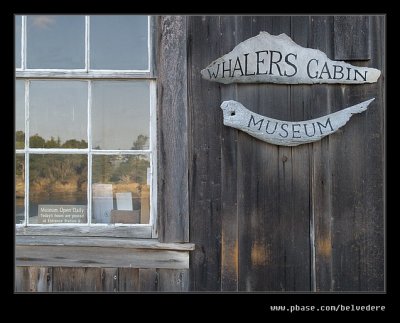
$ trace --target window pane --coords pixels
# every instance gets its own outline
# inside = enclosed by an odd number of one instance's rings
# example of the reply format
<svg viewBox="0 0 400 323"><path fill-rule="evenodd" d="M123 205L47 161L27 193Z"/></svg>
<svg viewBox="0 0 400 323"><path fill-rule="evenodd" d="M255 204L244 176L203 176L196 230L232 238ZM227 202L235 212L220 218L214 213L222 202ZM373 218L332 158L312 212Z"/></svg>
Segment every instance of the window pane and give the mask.
<svg viewBox="0 0 400 323"><path fill-rule="evenodd" d="M30 223L52 224L59 223L87 223L86 207L87 203L87 155L62 155L54 154L52 155L30 155L29 203L29 219Z"/></svg>
<svg viewBox="0 0 400 323"><path fill-rule="evenodd" d="M150 116L149 99L149 82L145 81L94 81L92 87L92 135L93 143L92 147L96 149L149 149L149 120Z"/></svg>
<svg viewBox="0 0 400 323"><path fill-rule="evenodd" d="M22 21L22 17L20 16L15 16L15 67L17 68L21 68L21 37Z"/></svg>
<svg viewBox="0 0 400 323"><path fill-rule="evenodd" d="M33 15L27 17L27 68L58 69L76 69L85 67L85 16L63 15Z"/></svg>
<svg viewBox="0 0 400 323"><path fill-rule="evenodd" d="M87 148L87 82L83 81L32 81L30 87L30 147L37 148Z"/></svg>
<svg viewBox="0 0 400 323"><path fill-rule="evenodd" d="M23 149L25 145L25 94L24 81L20 80L17 80L15 86L15 119L16 141L16 149Z"/></svg>
<svg viewBox="0 0 400 323"><path fill-rule="evenodd" d="M142 155L108 155L102 156L94 154L92 162L93 167L92 206L92 223L139 223L148 224L150 215L150 177L149 179L150 164L148 156Z"/></svg>
<svg viewBox="0 0 400 323"><path fill-rule="evenodd" d="M24 209L25 197L25 185L24 181L25 177L25 159L23 154L16 154L15 168L16 174L15 173L16 202L15 200L16 205L15 206L16 224L23 223L24 219L24 213L25 207Z"/></svg>
<svg viewBox="0 0 400 323"><path fill-rule="evenodd" d="M147 16L132 16L128 15L110 16L100 16L90 16L90 61L91 69L119 69L144 70L148 70L148 20Z"/></svg>

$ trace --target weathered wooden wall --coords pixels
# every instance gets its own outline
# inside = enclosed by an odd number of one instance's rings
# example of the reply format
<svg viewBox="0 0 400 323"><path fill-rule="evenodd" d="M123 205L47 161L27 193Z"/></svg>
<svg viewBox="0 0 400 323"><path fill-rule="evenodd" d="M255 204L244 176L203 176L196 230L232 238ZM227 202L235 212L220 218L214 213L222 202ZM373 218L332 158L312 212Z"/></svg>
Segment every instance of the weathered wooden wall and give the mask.
<svg viewBox="0 0 400 323"><path fill-rule="evenodd" d="M157 41L159 179L158 194L158 234L161 242L195 242L196 248L190 255L190 269L92 268L20 266L16 268L15 291L65 292L69 291L132 292L153 291L335 291L384 291L384 167L385 99L384 95L385 71L385 21L383 16L358 17L310 16L188 16L184 17L159 17ZM254 84L224 85L203 80L199 72L215 59L233 49L236 44L261 32L266 31L275 35L285 33L301 46L320 49L332 59L351 60L351 64L377 68L384 72L377 83L364 85L298 85ZM367 111L354 117L338 132L315 143L290 148L271 145L224 125L220 103L229 99L237 100L256 113L283 120L302 120L315 118L373 97L377 98Z"/></svg>
<svg viewBox="0 0 400 323"><path fill-rule="evenodd" d="M16 268L15 277L15 291L18 292L163 292L167 291L178 292L188 291L188 269L150 269L128 268L101 268L55 267L25 267L21 266Z"/></svg>
<svg viewBox="0 0 400 323"><path fill-rule="evenodd" d="M190 241L197 246L190 259L190 290L199 291L384 291L384 119L385 115L384 92L385 22L383 16L355 17L312 16L197 16L187 18L188 52L189 174ZM351 60L351 64L379 68L383 74L377 83L364 85L334 85L220 84L201 79L200 73L209 63L231 50L240 42L261 32L266 31L274 35L285 33L301 46L320 49L332 59ZM272 118L295 121L315 118L374 97L377 98L365 113L354 116L347 125L334 134L315 143L291 148L271 145L224 125L220 103L233 98L255 112Z"/></svg>

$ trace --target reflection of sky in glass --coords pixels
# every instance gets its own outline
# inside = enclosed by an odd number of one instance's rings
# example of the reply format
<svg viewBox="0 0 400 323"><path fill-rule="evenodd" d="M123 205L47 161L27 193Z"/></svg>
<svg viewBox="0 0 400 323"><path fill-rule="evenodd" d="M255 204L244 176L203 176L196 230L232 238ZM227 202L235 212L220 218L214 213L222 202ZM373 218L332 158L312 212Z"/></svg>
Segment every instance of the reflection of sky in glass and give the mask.
<svg viewBox="0 0 400 323"><path fill-rule="evenodd" d="M147 16L117 15L119 16L91 16L90 19L91 30L90 35L91 69L133 69L144 70L148 68L148 41L148 20Z"/></svg>
<svg viewBox="0 0 400 323"><path fill-rule="evenodd" d="M92 87L92 126L93 148L100 146L101 149L131 149L138 136L141 134L149 137L149 82L145 81L94 81ZM143 148L148 150L148 147Z"/></svg>
<svg viewBox="0 0 400 323"><path fill-rule="evenodd" d="M27 68L48 68L71 69L84 68L85 28L85 16L63 15L56 16L46 15L33 15L28 17L27 22Z"/></svg>
<svg viewBox="0 0 400 323"><path fill-rule="evenodd" d="M25 124L24 118L25 120L24 113L25 115L24 98L25 93L24 88L24 81L20 80L17 80L15 86L15 107L16 111L15 112L15 123L16 131L24 131L25 127L24 122Z"/></svg>
<svg viewBox="0 0 400 323"><path fill-rule="evenodd" d="M15 16L15 66L16 68L20 68L21 66L21 28L22 20L21 16Z"/></svg>
<svg viewBox="0 0 400 323"><path fill-rule="evenodd" d="M62 143L70 139L83 140L87 141L87 82L83 81L32 81L30 87L30 136L37 134L48 141L52 135L56 140L59 135Z"/></svg>

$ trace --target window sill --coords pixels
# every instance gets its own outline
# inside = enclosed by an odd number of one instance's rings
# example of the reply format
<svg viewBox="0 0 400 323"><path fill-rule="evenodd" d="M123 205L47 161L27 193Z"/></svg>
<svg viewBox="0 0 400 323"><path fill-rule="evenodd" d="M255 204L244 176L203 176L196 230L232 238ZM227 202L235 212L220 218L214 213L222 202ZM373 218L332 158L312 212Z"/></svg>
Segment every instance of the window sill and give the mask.
<svg viewBox="0 0 400 323"><path fill-rule="evenodd" d="M127 238L131 238L148 239L152 238L152 225L123 226L116 225L94 226L66 226L42 225L40 226L16 226L16 236L39 236L84 237L104 237ZM58 239L57 237L53 237L53 239Z"/></svg>
<svg viewBox="0 0 400 323"><path fill-rule="evenodd" d="M77 267L102 267L157 268L184 269L189 268L189 251L194 250L194 244L190 243L161 243L155 239L138 239L99 237L33 236L28 236L16 236L16 245L15 250L16 266L54 266Z"/></svg>

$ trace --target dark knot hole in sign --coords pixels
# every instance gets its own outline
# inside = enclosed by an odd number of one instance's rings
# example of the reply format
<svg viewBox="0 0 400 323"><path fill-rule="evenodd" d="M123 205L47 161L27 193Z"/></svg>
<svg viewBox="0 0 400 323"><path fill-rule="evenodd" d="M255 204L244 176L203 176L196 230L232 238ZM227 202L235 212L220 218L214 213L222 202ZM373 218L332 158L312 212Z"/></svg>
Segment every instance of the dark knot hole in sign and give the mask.
<svg viewBox="0 0 400 323"><path fill-rule="evenodd" d="M231 116L235 116L235 111L231 111L231 115L230 113Z"/></svg>

